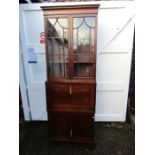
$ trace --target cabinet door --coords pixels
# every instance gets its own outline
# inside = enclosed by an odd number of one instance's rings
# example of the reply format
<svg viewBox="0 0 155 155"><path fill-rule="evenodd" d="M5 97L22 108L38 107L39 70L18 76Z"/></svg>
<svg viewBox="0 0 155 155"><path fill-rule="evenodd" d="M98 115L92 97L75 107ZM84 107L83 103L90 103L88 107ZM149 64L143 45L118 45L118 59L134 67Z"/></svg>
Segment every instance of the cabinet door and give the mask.
<svg viewBox="0 0 155 155"><path fill-rule="evenodd" d="M49 133L49 135L53 140L72 141L89 141L89 140L93 141L94 133L94 123L93 114L89 112L73 112L55 111L49 111L48 114Z"/></svg>
<svg viewBox="0 0 155 155"><path fill-rule="evenodd" d="M72 46L73 67L73 77L94 77L95 75L95 50L96 46L95 44L95 40L96 28L95 30L96 17L94 16L75 16L73 17L72 18L72 41L73 45Z"/></svg>
<svg viewBox="0 0 155 155"><path fill-rule="evenodd" d="M70 114L68 112L58 111L48 111L48 116L49 132L49 136L56 139L66 139L70 138L71 122Z"/></svg>
<svg viewBox="0 0 155 155"><path fill-rule="evenodd" d="M64 78L68 78L69 74L69 62L68 64L69 58L69 24L68 17L54 17L50 18L47 18L46 23L46 33L47 45L46 43L47 51L47 61L48 77L55 77Z"/></svg>
<svg viewBox="0 0 155 155"><path fill-rule="evenodd" d="M94 134L94 121L93 114L88 112L75 112L74 114L73 129L73 137L78 140L93 140Z"/></svg>

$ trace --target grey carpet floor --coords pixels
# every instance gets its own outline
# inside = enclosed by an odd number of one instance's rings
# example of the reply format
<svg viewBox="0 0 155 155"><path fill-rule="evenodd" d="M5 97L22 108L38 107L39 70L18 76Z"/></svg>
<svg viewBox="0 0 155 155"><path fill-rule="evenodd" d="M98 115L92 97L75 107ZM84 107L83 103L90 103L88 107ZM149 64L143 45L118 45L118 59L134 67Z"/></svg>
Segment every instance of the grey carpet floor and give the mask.
<svg viewBox="0 0 155 155"><path fill-rule="evenodd" d="M94 150L90 150L87 146L83 144L71 143L66 143L62 142L60 143L56 143L48 145L48 135L47 122L33 122L29 123L24 123L20 126L19 139L20 143L19 148L20 148L19 153L21 155L134 155L135 153L135 132L134 130L129 123L96 123L95 126L95 140L96 146Z"/></svg>

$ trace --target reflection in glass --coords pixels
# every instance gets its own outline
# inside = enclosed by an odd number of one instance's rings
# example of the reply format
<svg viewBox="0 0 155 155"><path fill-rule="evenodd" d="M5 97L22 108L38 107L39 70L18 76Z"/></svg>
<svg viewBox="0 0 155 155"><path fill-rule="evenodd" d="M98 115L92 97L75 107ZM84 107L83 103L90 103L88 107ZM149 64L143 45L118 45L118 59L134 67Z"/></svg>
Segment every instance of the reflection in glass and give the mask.
<svg viewBox="0 0 155 155"><path fill-rule="evenodd" d="M93 76L92 71L92 64L77 63L74 63L74 77L89 77Z"/></svg>
<svg viewBox="0 0 155 155"><path fill-rule="evenodd" d="M94 43L94 37L95 21L95 17L76 17L74 18L73 19L73 43L74 65L74 70L73 68L74 73L74 77L89 77L93 76L92 67L93 69L93 63Z"/></svg>
<svg viewBox="0 0 155 155"><path fill-rule="evenodd" d="M90 56L89 54L74 54L74 62L88 63L89 62L93 63L93 56L90 52Z"/></svg>
<svg viewBox="0 0 155 155"><path fill-rule="evenodd" d="M94 51L94 38L95 32L94 34L94 29L91 29L90 42L90 52L93 53Z"/></svg>
<svg viewBox="0 0 155 155"><path fill-rule="evenodd" d="M68 22L66 18L60 18L58 20L57 18L59 25L63 28L68 28Z"/></svg>
<svg viewBox="0 0 155 155"><path fill-rule="evenodd" d="M47 22L48 28L47 32L48 46L48 53L49 69L48 71L50 76L55 77L68 77L68 23L67 18L51 18L53 19L48 19Z"/></svg>
<svg viewBox="0 0 155 155"><path fill-rule="evenodd" d="M85 17L86 24L90 27L95 27L95 18L93 17Z"/></svg>
<svg viewBox="0 0 155 155"><path fill-rule="evenodd" d="M75 18L73 18L73 24L74 22L73 28L77 28L81 26L84 21L84 18L82 16L81 18L79 17Z"/></svg>

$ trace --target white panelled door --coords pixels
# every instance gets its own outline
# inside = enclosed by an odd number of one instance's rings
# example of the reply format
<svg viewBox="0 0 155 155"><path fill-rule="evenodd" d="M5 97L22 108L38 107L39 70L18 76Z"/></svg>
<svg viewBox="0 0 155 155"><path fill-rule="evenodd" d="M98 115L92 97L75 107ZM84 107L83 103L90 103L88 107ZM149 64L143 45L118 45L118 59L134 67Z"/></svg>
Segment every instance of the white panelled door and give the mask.
<svg viewBox="0 0 155 155"><path fill-rule="evenodd" d="M20 24L21 50L23 54L23 58L27 83L29 106L30 111L32 120L47 120L46 104L45 87L46 76L45 55L45 49L44 40L42 40L42 35L44 31L43 14L39 6L46 5L53 5L51 6L60 5L75 5L95 3L100 3L98 18L97 59L97 77L96 104L95 121L125 121L126 115L128 93L131 63L132 52L132 48L134 29L134 9L133 11L134 1L98 1L96 2L85 2L63 3L56 3L28 4L24 4L20 5ZM27 102L23 103L27 104ZM27 105L24 107L28 107Z"/></svg>
<svg viewBox="0 0 155 155"><path fill-rule="evenodd" d="M132 50L133 39L134 29L134 12L133 8L132 3L120 3L114 2L107 6L102 4L99 11L98 20L98 26L97 59L97 85L96 102L96 106L95 121L125 121L126 117L127 104L128 96L129 85L130 73L131 64Z"/></svg>
<svg viewBox="0 0 155 155"><path fill-rule="evenodd" d="M46 74L45 59L45 51L44 36L42 35L44 31L43 16L42 12L39 10L35 10L20 8L20 28L21 46L24 59L23 58L25 68L25 72L27 83L28 96L30 115L30 119L33 120L47 120L46 102L45 89Z"/></svg>

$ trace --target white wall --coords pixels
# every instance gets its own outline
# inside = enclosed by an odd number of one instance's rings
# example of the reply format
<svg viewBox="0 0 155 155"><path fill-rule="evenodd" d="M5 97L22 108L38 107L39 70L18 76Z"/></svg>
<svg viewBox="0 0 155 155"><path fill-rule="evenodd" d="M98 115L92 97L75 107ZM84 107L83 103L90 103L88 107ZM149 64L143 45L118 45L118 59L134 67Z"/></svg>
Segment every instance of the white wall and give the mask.
<svg viewBox="0 0 155 155"><path fill-rule="evenodd" d="M98 18L98 27L97 50L97 81L96 100L96 104L95 121L125 121L127 104L127 100L129 83L131 60L132 52L132 47L134 27L134 18L133 2L113 1L103 1L101 2L84 2L45 4L34 4L28 5L24 4L20 5L20 30L22 49L25 60L24 61L28 86L30 105L30 111L32 116L32 120L47 120L47 116L45 98L45 87L44 83L46 79L45 54L45 49L44 44L40 44L39 39L40 32L44 32L43 18L43 14L40 8L41 5L64 5L96 3L100 3L99 13ZM37 55L37 60L38 60L36 64L29 64L27 51L29 47L33 47ZM23 104L27 104L25 101Z"/></svg>

